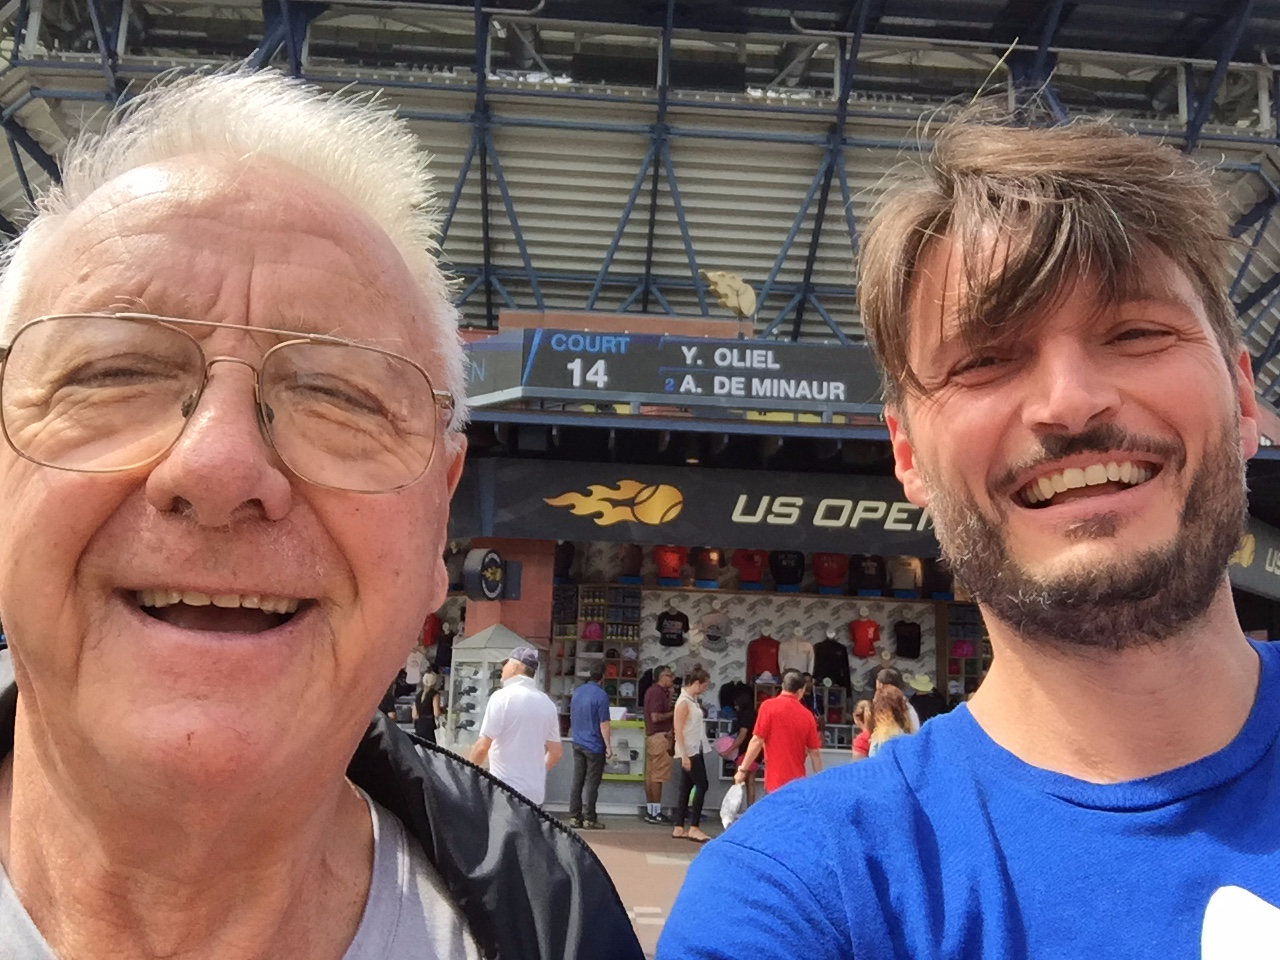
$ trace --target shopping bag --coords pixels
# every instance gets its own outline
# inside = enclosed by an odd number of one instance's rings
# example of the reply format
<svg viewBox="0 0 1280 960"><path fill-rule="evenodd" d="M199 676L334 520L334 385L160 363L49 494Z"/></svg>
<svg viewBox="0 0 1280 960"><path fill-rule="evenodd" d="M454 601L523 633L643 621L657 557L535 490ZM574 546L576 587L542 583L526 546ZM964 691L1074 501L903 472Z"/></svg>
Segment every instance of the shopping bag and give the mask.
<svg viewBox="0 0 1280 960"><path fill-rule="evenodd" d="M728 790L723 798L720 810L720 814L723 826L727 828L742 814L746 805L746 793L744 785L735 783Z"/></svg>
<svg viewBox="0 0 1280 960"><path fill-rule="evenodd" d="M734 759L737 755L737 738L731 734L723 734L714 741L713 750L723 758L729 760Z"/></svg>

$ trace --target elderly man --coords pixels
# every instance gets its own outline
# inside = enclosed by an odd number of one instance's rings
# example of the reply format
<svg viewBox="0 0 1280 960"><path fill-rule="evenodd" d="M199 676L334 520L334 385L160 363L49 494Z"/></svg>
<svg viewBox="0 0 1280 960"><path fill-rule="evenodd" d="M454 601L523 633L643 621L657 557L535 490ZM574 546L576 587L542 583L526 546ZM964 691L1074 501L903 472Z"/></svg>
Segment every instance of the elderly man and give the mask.
<svg viewBox="0 0 1280 960"><path fill-rule="evenodd" d="M1250 643L1237 623L1226 570L1245 518L1244 464L1260 442L1251 369L1224 287L1227 224L1206 174L1179 152L1096 121L1032 129L965 118L938 132L926 178L892 194L864 236L860 291L864 320L885 375L888 419L898 475L910 500L931 509L944 555L981 605L995 656L989 674L970 702L893 742L877 757L798 784L756 806L693 863L657 952L662 958L792 957L799 942L809 960L863 957L1201 958L1205 960L1274 954L1280 928L1280 646ZM724 876L735 876L735 910L722 911Z"/></svg>
<svg viewBox="0 0 1280 960"><path fill-rule="evenodd" d="M430 748L424 755L374 708L447 588L442 558L450 494L463 466L463 379L454 316L430 249L429 183L412 135L389 111L332 99L270 74L234 73L182 80L139 97L99 138L78 142L64 157L64 176L15 248L0 286L5 342L0 387L0 602L12 646L0 676L0 955L28 958L209 958L640 957L607 875L574 836L461 760Z"/></svg>
<svg viewBox="0 0 1280 960"><path fill-rule="evenodd" d="M545 800L546 772L558 763L562 755L558 711L553 701L535 685L534 679L539 665L539 654L535 648L524 646L517 648L504 660L501 671L502 686L488 699L477 739L470 753L470 760L478 766L487 763L492 774L537 805Z"/></svg>

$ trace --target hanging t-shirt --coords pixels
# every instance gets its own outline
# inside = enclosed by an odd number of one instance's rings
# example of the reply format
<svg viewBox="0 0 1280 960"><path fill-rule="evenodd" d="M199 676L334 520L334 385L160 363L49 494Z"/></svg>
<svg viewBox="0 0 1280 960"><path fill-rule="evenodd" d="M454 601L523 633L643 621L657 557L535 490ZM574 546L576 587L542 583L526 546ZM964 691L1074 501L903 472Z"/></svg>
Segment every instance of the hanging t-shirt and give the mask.
<svg viewBox="0 0 1280 960"><path fill-rule="evenodd" d="M913 621L899 620L894 623L895 645L895 656L906 659L915 659L920 658L922 630L920 624Z"/></svg>
<svg viewBox="0 0 1280 960"><path fill-rule="evenodd" d="M846 645L834 639L826 639L813 646L813 674L816 684L820 685L826 679L830 679L833 686L848 690L851 686L851 674L848 649Z"/></svg>
<svg viewBox="0 0 1280 960"><path fill-rule="evenodd" d="M916 557L896 556L889 559L888 564L889 577L891 585L894 590L918 590L920 586L920 561Z"/></svg>
<svg viewBox="0 0 1280 960"><path fill-rule="evenodd" d="M883 557L876 555L865 555L857 554L850 557L850 588L855 591L860 590L883 591L887 584L886 564Z"/></svg>
<svg viewBox="0 0 1280 960"><path fill-rule="evenodd" d="M424 623L421 635L421 646L429 648L435 646L442 627L442 623L439 617L434 613L428 615Z"/></svg>
<svg viewBox="0 0 1280 960"><path fill-rule="evenodd" d="M780 643L775 639L768 636L762 636L748 643L747 652L747 682L752 682L763 673L768 673L778 679L780 675L778 655Z"/></svg>
<svg viewBox="0 0 1280 960"><path fill-rule="evenodd" d="M775 583L779 585L797 585L801 583L805 570L805 557L802 552L790 550L777 550L769 552L769 567Z"/></svg>
<svg viewBox="0 0 1280 960"><path fill-rule="evenodd" d="M771 794L790 782L804 777L808 749L818 749L820 745L814 713L793 696L779 695L762 703L757 710L754 734L764 739L765 788ZM733 953L727 956L750 956Z"/></svg>
<svg viewBox="0 0 1280 960"><path fill-rule="evenodd" d="M1280 804L1271 801L1280 794L1280 644L1255 643L1262 665L1257 697L1241 732L1219 752L1171 771L1127 783L1095 784L1030 766L992 741L963 704L911 735L888 742L873 761L850 764L789 786L783 798L755 803L727 833L696 856L658 942L658 960L707 960L724 957L790 960L801 942L808 958L1052 958L1056 960L1237 960L1275 956L1280 933ZM751 915L723 909L725 877L734 877L734 898L751 906Z"/></svg>
<svg viewBox="0 0 1280 960"><path fill-rule="evenodd" d="M703 648L709 651L718 653L727 650L731 626L728 615L722 611L713 610L700 618L696 624L703 637Z"/></svg>
<svg viewBox="0 0 1280 960"><path fill-rule="evenodd" d="M737 569L739 576L739 581L743 583L758 583L762 581L764 565L768 556L767 551L754 549L739 549L734 552L732 559L733 566Z"/></svg>
<svg viewBox="0 0 1280 960"><path fill-rule="evenodd" d="M876 652L875 647L880 640L880 627L876 621L869 619L860 619L852 621L849 625L850 636L854 655L865 658L874 656Z"/></svg>
<svg viewBox="0 0 1280 960"><path fill-rule="evenodd" d="M952 580L948 569L942 560L935 558L921 558L921 590L926 596L935 593L949 593L952 589Z"/></svg>
<svg viewBox="0 0 1280 960"><path fill-rule="evenodd" d="M570 579L572 566L576 555L576 548L574 543L570 541L558 541L554 549L553 568L553 574L556 579L563 582Z"/></svg>
<svg viewBox="0 0 1280 960"><path fill-rule="evenodd" d="M640 576L643 566L643 547L637 544L626 544L622 550L620 560L620 576L635 577Z"/></svg>
<svg viewBox="0 0 1280 960"><path fill-rule="evenodd" d="M451 667L452 649L455 638L451 628L442 627L436 641L434 660L434 667L438 671Z"/></svg>
<svg viewBox="0 0 1280 960"><path fill-rule="evenodd" d="M779 648L778 661L780 670L785 671L791 669L812 674L814 662L814 648L812 644L806 641L802 637L793 635L780 643Z"/></svg>
<svg viewBox="0 0 1280 960"><path fill-rule="evenodd" d="M657 572L657 576L662 579L680 579L688 553L687 548L674 546L658 546L653 548L653 557Z"/></svg>
<svg viewBox="0 0 1280 960"><path fill-rule="evenodd" d="M686 642L686 637L690 624L689 617L680 610L665 609L658 615L656 625L659 635L659 641L662 646L670 647L683 646Z"/></svg>
<svg viewBox="0 0 1280 960"><path fill-rule="evenodd" d="M848 558L843 554L820 552L813 555L813 569L817 586L828 588L838 588L843 586L846 578L849 562Z"/></svg>
<svg viewBox="0 0 1280 960"><path fill-rule="evenodd" d="M724 564L724 552L717 548L697 548L692 555L692 561L695 579L700 580L718 580L720 569Z"/></svg>

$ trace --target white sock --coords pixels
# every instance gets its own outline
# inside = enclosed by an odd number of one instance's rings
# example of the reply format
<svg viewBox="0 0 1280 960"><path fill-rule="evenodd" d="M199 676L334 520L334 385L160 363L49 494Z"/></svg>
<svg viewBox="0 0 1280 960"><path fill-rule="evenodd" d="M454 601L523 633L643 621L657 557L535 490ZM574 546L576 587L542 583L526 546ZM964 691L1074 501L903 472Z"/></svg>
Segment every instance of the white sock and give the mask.
<svg viewBox="0 0 1280 960"><path fill-rule="evenodd" d="M657 816L661 813L661 807L660 803L647 803L647 808L650 815Z"/></svg>

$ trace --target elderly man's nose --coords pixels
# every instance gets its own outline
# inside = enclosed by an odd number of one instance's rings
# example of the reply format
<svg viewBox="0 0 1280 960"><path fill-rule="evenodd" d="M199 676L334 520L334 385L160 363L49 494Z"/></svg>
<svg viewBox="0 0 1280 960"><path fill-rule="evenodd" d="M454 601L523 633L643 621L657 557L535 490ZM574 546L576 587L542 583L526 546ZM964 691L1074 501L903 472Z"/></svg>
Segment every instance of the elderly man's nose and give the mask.
<svg viewBox="0 0 1280 960"><path fill-rule="evenodd" d="M151 472L147 482L147 499L162 513L186 508L202 526L224 526L238 519L282 519L291 507L292 489L290 477L264 439L258 425L251 368L233 363L211 366L208 384L188 417L183 433L170 451Z"/></svg>

